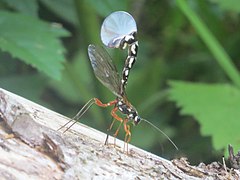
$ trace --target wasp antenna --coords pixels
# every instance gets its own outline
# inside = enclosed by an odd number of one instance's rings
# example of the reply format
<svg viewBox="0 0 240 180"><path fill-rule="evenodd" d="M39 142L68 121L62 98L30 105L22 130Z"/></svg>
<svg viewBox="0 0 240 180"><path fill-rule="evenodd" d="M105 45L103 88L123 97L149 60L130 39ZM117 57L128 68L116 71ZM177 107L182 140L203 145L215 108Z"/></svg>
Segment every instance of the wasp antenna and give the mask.
<svg viewBox="0 0 240 180"><path fill-rule="evenodd" d="M89 108L95 103L94 98L93 98L89 100L78 112L73 118L58 129L58 131L65 127L70 123L75 120L76 121L72 123L64 132L65 132L73 126L77 121L78 120L82 117Z"/></svg>
<svg viewBox="0 0 240 180"><path fill-rule="evenodd" d="M171 143L175 148L177 150L179 150L177 146L170 138L170 137L159 128L155 125L149 121L145 119L140 119L143 121L147 123L153 127L158 131L162 133Z"/></svg>

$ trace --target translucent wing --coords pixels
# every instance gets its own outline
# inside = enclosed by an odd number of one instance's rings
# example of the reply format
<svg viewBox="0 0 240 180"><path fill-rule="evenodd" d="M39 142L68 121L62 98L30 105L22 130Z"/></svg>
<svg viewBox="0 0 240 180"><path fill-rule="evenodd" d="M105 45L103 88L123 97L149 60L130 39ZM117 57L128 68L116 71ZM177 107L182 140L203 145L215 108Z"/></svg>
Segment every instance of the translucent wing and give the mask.
<svg viewBox="0 0 240 180"><path fill-rule="evenodd" d="M108 54L104 48L97 46L93 45L89 45L88 49L88 53L95 76L98 78L100 82L115 94L116 96L121 97L120 91L121 85L119 76L115 66L114 65L109 54Z"/></svg>
<svg viewBox="0 0 240 180"><path fill-rule="evenodd" d="M124 36L128 35L134 32L137 32L137 27L136 23L134 19L129 13L122 11L116 11L118 12L114 12L107 17L105 19L102 25L101 30L101 39L104 44L109 47L116 48L120 47L120 43Z"/></svg>

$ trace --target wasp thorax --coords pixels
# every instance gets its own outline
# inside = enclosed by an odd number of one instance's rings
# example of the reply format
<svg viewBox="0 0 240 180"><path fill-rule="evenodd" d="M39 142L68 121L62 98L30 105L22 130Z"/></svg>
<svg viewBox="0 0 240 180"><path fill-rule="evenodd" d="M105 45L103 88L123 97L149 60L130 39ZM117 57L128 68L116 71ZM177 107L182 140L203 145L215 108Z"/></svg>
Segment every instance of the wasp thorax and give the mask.
<svg viewBox="0 0 240 180"><path fill-rule="evenodd" d="M130 46L136 43L137 43L137 39L136 36L137 32L133 32L133 33L126 35L121 39L121 41L118 40L119 46L121 49L124 49L128 46Z"/></svg>
<svg viewBox="0 0 240 180"><path fill-rule="evenodd" d="M133 121L136 126L140 121L141 119L138 114L135 108L130 104L126 104L124 100L119 100L117 104L117 106L120 112L121 112L126 115L128 116L126 117L130 120L134 120Z"/></svg>

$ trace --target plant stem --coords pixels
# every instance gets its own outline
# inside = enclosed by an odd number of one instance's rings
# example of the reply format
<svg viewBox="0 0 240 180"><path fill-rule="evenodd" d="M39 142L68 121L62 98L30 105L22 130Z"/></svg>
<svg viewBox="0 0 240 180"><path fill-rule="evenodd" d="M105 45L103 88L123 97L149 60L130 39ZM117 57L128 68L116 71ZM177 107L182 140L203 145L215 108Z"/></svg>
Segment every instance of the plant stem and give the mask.
<svg viewBox="0 0 240 180"><path fill-rule="evenodd" d="M220 44L218 41L203 22L197 15L189 6L185 0L177 0L177 3L179 7L194 27L195 29L198 33L201 38L215 58L227 75L235 85L239 88L240 88L240 75L237 69L233 63L231 59L224 49Z"/></svg>

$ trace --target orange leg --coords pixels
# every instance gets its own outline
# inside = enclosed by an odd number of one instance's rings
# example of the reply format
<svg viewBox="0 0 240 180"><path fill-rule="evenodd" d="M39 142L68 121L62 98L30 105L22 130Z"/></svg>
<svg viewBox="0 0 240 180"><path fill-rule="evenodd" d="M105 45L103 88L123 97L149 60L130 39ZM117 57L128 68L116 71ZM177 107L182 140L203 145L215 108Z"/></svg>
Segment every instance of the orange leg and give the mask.
<svg viewBox="0 0 240 180"><path fill-rule="evenodd" d="M126 142L127 154L128 152L128 143L130 142L131 138L130 125L127 125L128 119L126 119L123 121L123 119L119 117L116 113L118 109L118 107L116 107L111 111L111 114L116 120L120 121L120 124L117 129L115 133L114 134L115 139L114 140L114 144L115 146L115 141L118 134L121 126L122 124L123 123L124 123L124 129L126 133L125 135L124 146L124 151L125 149L125 144ZM114 123L114 120L110 127L111 128L113 123Z"/></svg>
<svg viewBox="0 0 240 180"><path fill-rule="evenodd" d="M113 120L109 128L107 129L108 131L112 129L113 125L114 124L116 119L114 117Z"/></svg>
<svg viewBox="0 0 240 180"><path fill-rule="evenodd" d="M113 105L117 103L117 100L111 101L110 102L105 104L100 101L99 99L95 98L94 97L95 104L101 107L107 107Z"/></svg>
<svg viewBox="0 0 240 180"><path fill-rule="evenodd" d="M130 142L131 138L130 125L127 125L128 119L125 119L124 122L124 129L126 133L125 135L124 146L124 151L125 149L125 142L126 144L126 150L128 155L128 143Z"/></svg>
<svg viewBox="0 0 240 180"><path fill-rule="evenodd" d="M116 113L118 111L118 107L115 107L111 112L111 114L114 118L115 119L121 122L122 124L123 120L123 119L119 117ZM112 127L112 126L114 122L114 120L110 127L111 129ZM118 129L119 129L119 128L118 127Z"/></svg>
<svg viewBox="0 0 240 180"><path fill-rule="evenodd" d="M116 120L120 121L120 124L117 129L115 133L114 134L114 147L116 144L116 138L119 132L121 125L123 121L123 119L119 117L116 113L118 109L118 107L116 107L111 111L111 115L112 115L114 119L110 127L111 129L115 121Z"/></svg>
<svg viewBox="0 0 240 180"><path fill-rule="evenodd" d="M105 104L100 101L99 99L95 98L91 99L90 99L77 114L74 118L73 116L73 119L69 121L59 128L58 131L69 124L70 123L74 120L76 121L72 123L64 132L65 132L73 126L77 121L79 119L83 116L81 115L84 115L87 110L95 103L97 105L101 107L107 107L113 105L117 103L117 99L115 99L115 100Z"/></svg>
<svg viewBox="0 0 240 180"><path fill-rule="evenodd" d="M108 129L108 131L112 129L113 124L114 124L116 118L117 119L118 118L119 120L119 117L116 115L117 107L116 106L117 100L111 101L110 102L105 104L100 101L99 99L95 98L94 97L95 104L101 107L107 107L115 104L115 108L113 109L111 113L114 118L115 118L113 121ZM116 117L117 116L117 118L114 117Z"/></svg>
<svg viewBox="0 0 240 180"><path fill-rule="evenodd" d="M128 119L125 119L124 122L124 129L126 133L125 138L125 142L129 143L131 139L130 125L127 125Z"/></svg>
<svg viewBox="0 0 240 180"><path fill-rule="evenodd" d="M113 105L115 105L115 107L112 111L116 108L117 99L116 99L112 101L110 101L110 102L105 104L101 102L98 98L94 98L94 100L95 104L101 107L107 107ZM110 126L107 130L107 131L111 130L113 125L115 121L115 119L114 119ZM107 144L108 138L108 134L105 141L105 146ZM114 147L115 145L115 138L114 140Z"/></svg>

